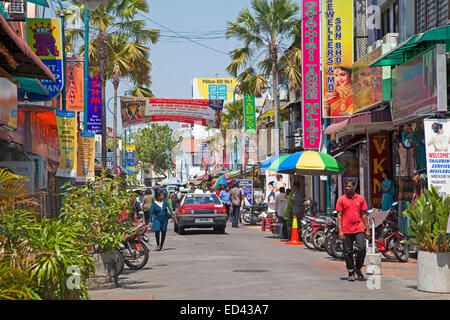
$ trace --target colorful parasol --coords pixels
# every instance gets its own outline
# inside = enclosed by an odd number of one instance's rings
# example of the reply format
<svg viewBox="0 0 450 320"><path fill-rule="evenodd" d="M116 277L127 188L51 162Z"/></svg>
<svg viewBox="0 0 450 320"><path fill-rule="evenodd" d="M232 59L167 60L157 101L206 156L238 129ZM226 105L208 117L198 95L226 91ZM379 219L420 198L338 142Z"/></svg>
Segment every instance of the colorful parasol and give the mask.
<svg viewBox="0 0 450 320"><path fill-rule="evenodd" d="M335 158L325 153L314 151L301 151L289 155L281 161L276 172L280 173L304 175L330 175L339 174L344 172L344 168L339 164Z"/></svg>
<svg viewBox="0 0 450 320"><path fill-rule="evenodd" d="M284 159L289 155L287 154L280 154L271 157L260 164L259 168L264 170L269 169L270 166L276 162L279 163L280 159L280 158Z"/></svg>
<svg viewBox="0 0 450 320"><path fill-rule="evenodd" d="M229 182L227 180L225 176L226 175L221 175L216 181L214 185L215 190L220 185L228 185Z"/></svg>

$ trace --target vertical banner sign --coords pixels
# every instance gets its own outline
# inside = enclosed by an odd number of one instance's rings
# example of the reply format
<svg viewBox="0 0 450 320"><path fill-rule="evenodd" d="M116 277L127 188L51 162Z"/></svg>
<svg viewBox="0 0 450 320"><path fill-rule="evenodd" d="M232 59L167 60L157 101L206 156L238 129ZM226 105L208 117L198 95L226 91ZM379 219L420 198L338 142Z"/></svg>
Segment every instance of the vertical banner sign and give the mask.
<svg viewBox="0 0 450 320"><path fill-rule="evenodd" d="M323 70L324 74L323 79L323 117L348 117L352 115L353 111L352 69L353 61L353 0L328 0L323 2Z"/></svg>
<svg viewBox="0 0 450 320"><path fill-rule="evenodd" d="M450 196L450 119L425 119L424 122L425 140L426 152L427 167L428 189L432 186L437 187L438 193L441 195L446 195Z"/></svg>
<svg viewBox="0 0 450 320"><path fill-rule="evenodd" d="M135 165L135 149L136 151L135 145L127 145L126 148L126 154L125 158L126 164L126 169L135 171L136 170Z"/></svg>
<svg viewBox="0 0 450 320"><path fill-rule="evenodd" d="M32 93L28 95L29 101L39 101L50 100L56 97L61 91L63 87L63 71L62 64L64 51L62 48L62 34L61 19L39 19L31 18L26 20L27 28L27 43L32 50L42 61L49 69L54 74L56 82L49 80L41 80L41 82L49 94L48 96Z"/></svg>
<svg viewBox="0 0 450 320"><path fill-rule="evenodd" d="M252 180L242 179L238 179L237 182L239 185L239 189L241 189L243 193L244 198L247 199L248 203L251 205L253 205L253 182Z"/></svg>
<svg viewBox="0 0 450 320"><path fill-rule="evenodd" d="M78 112L83 111L84 101L84 62L82 58L68 58L66 61L66 110L76 111Z"/></svg>
<svg viewBox="0 0 450 320"><path fill-rule="evenodd" d="M303 0L302 5L303 11L302 28L302 77L303 81L302 85L303 93L302 105L303 113L303 117L304 149L319 149L320 145L321 131L321 88L320 73L320 45L321 41L320 34L320 0Z"/></svg>
<svg viewBox="0 0 450 320"><path fill-rule="evenodd" d="M87 131L93 132L97 134L102 134L102 97L101 80L98 73L93 77L89 76L88 83L88 100Z"/></svg>
<svg viewBox="0 0 450 320"><path fill-rule="evenodd" d="M95 165L95 135L93 132L81 131L78 144L78 153L77 176L76 181L84 182L89 181L95 179L95 171L94 173Z"/></svg>
<svg viewBox="0 0 450 320"><path fill-rule="evenodd" d="M76 177L77 173L77 121L76 112L72 111L68 111L56 110L56 118L59 142L60 144L60 157L59 166L57 170L56 176L70 178Z"/></svg>
<svg viewBox="0 0 450 320"><path fill-rule="evenodd" d="M391 145L390 136L386 134L370 134L369 139L370 178L370 182L372 206L376 208L382 208L382 197L381 184L383 181L382 172L385 171L392 181L393 172L391 170L392 167L391 162Z"/></svg>
<svg viewBox="0 0 450 320"><path fill-rule="evenodd" d="M244 108L244 114L245 132L256 132L256 118L255 97L252 93L252 95L246 95L244 94L243 104Z"/></svg>

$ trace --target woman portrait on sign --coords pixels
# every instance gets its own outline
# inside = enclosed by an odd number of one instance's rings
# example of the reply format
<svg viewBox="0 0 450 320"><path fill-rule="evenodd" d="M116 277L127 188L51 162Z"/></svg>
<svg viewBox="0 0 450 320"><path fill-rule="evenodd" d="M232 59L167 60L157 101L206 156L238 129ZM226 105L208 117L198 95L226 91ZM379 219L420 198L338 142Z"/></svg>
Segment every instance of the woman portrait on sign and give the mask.
<svg viewBox="0 0 450 320"><path fill-rule="evenodd" d="M435 134L428 141L428 146L433 146L435 152L445 152L449 151L450 137L444 134L444 130L443 125L442 123L434 122L431 127L432 130Z"/></svg>
<svg viewBox="0 0 450 320"><path fill-rule="evenodd" d="M334 68L335 87L334 91L326 93L324 101L327 110L328 116L332 117L336 117L348 115L352 114L353 108L353 102L352 79L351 80L352 73L352 69L345 67L339 66Z"/></svg>

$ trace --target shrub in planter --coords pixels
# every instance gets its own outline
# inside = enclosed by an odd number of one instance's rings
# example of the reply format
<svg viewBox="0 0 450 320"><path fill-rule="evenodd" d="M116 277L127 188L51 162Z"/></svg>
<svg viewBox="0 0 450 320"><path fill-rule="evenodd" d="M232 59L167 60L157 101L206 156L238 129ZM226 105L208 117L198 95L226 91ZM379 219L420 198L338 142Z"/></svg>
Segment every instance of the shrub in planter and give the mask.
<svg viewBox="0 0 450 320"><path fill-rule="evenodd" d="M450 210L450 196L439 196L436 188L432 186L431 190L425 189L421 197L416 201L414 205L408 203L408 208L403 213L410 221L410 226L408 231L412 236L412 241L418 245L420 250L418 256L418 289L423 291L447 293L450 293L450 237L446 232L446 228Z"/></svg>

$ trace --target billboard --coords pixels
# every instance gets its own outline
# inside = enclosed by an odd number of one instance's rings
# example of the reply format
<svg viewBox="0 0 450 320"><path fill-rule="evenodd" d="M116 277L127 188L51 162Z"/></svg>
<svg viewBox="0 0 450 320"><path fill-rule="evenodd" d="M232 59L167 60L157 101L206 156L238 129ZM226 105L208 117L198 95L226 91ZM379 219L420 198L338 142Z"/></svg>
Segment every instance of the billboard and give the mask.
<svg viewBox="0 0 450 320"><path fill-rule="evenodd" d="M77 174L76 181L84 182L96 179L95 178L94 165L95 167L95 135L93 132L81 131L80 133L78 145L78 155L77 162L78 160L77 169Z"/></svg>
<svg viewBox="0 0 450 320"><path fill-rule="evenodd" d="M323 2L323 58L323 117L348 117L352 115L353 111L352 69L353 59L353 0L328 0Z"/></svg>
<svg viewBox="0 0 450 320"><path fill-rule="evenodd" d="M62 28L60 19L51 19L30 18L26 19L27 31L27 43L32 50L50 70L54 75L56 82L49 80L41 80L41 82L49 94L48 96L41 95L34 93L29 93L28 95L29 101L41 101L50 100L56 97L61 91L63 87L63 59L64 51L62 47Z"/></svg>
<svg viewBox="0 0 450 320"><path fill-rule="evenodd" d="M233 78L193 78L192 83L192 88L193 92L192 99L199 99L223 100L225 104L234 100L238 100L234 93L236 86L238 83L237 79Z"/></svg>
<svg viewBox="0 0 450 320"><path fill-rule="evenodd" d="M420 116L436 112L447 112L447 91L446 68L446 52L445 45L438 45L424 53L417 56L405 63L392 70L392 114L394 122L407 121L415 119Z"/></svg>
<svg viewBox="0 0 450 320"><path fill-rule="evenodd" d="M302 103L303 131L304 135L303 144L304 149L318 149L320 146L321 130L321 85L320 78L321 74L320 67L320 45L321 41L320 32L320 0L302 0L302 13L303 11L302 28L302 88L303 92Z"/></svg>
<svg viewBox="0 0 450 320"><path fill-rule="evenodd" d="M424 119L425 142L426 150L428 188L432 185L438 189L439 194L444 195L450 195L450 119Z"/></svg>

